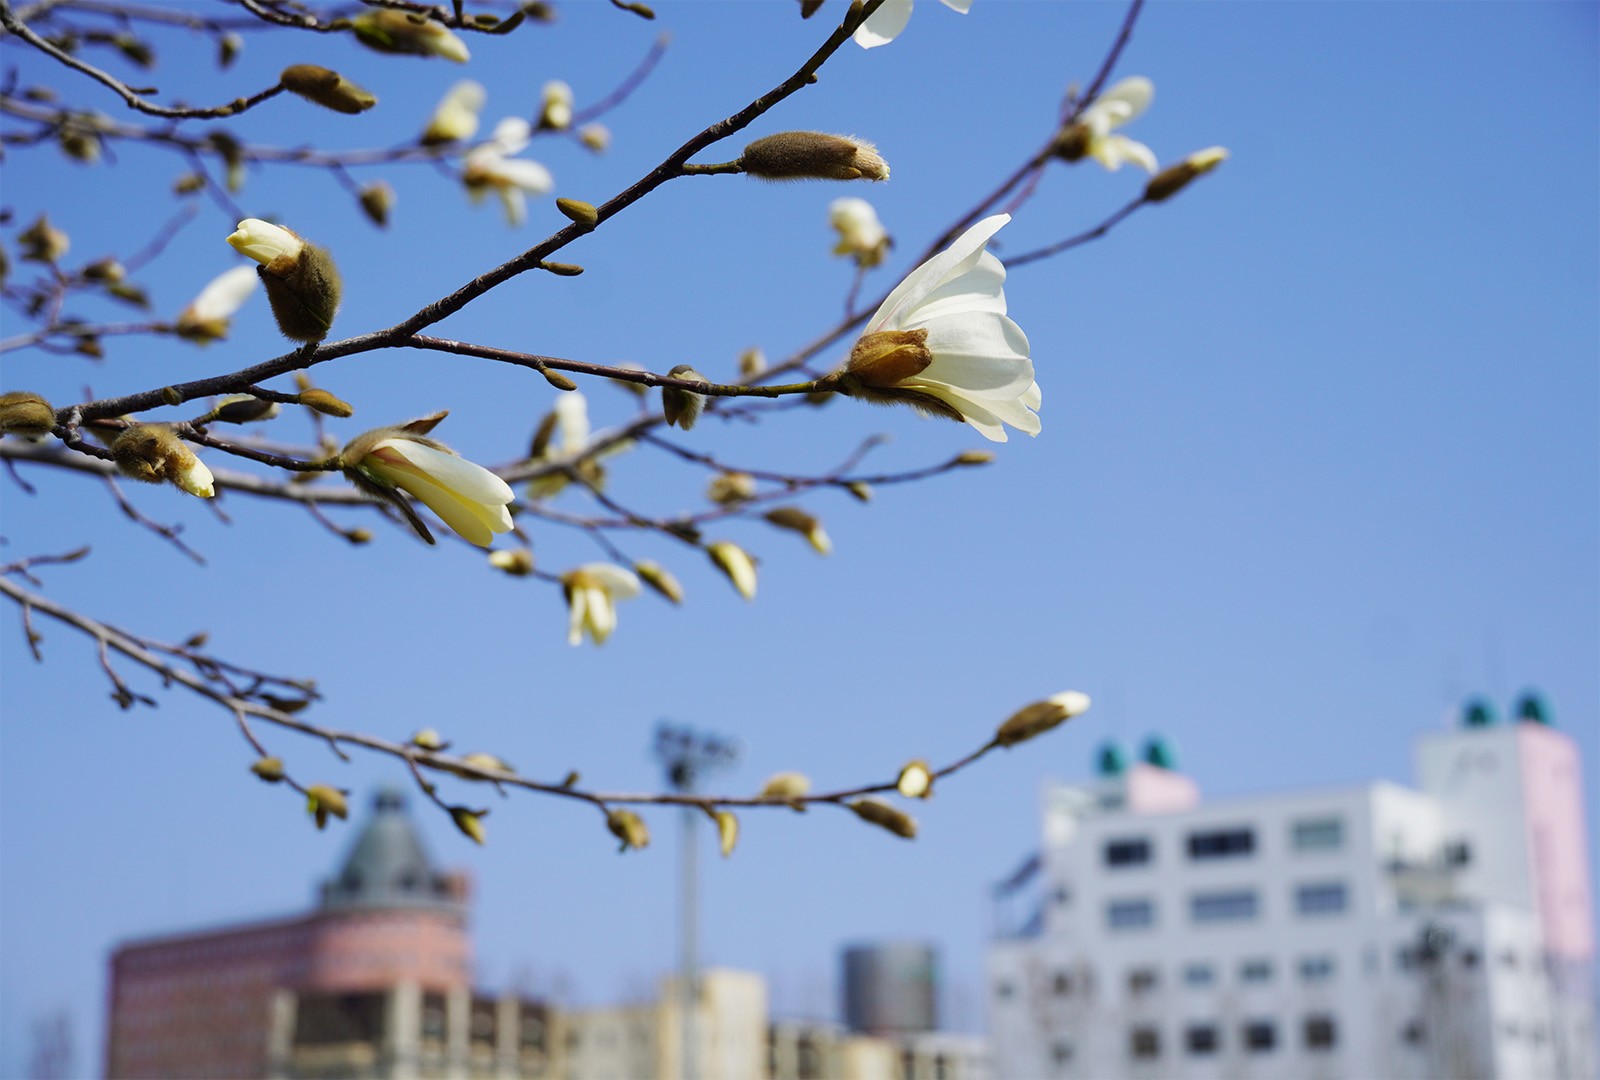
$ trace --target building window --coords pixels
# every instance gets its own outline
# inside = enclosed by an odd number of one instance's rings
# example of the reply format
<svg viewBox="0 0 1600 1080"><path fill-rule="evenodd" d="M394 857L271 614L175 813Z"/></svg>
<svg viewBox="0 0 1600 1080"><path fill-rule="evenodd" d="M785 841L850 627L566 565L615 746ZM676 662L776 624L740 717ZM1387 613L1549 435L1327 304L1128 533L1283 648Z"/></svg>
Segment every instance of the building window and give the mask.
<svg viewBox="0 0 1600 1080"><path fill-rule="evenodd" d="M1305 1018L1303 1029L1304 1046L1307 1050L1324 1051L1333 1049L1337 1044L1337 1029L1333 1017L1325 1015L1313 1015Z"/></svg>
<svg viewBox="0 0 1600 1080"><path fill-rule="evenodd" d="M1151 859L1151 845L1147 838L1108 839L1104 847L1104 862L1107 867L1125 867L1149 863Z"/></svg>
<svg viewBox="0 0 1600 1080"><path fill-rule="evenodd" d="M1188 1053L1199 1056L1217 1053L1219 1046L1219 1031L1216 1025L1209 1024L1190 1025L1185 1031L1185 1043Z"/></svg>
<svg viewBox="0 0 1600 1080"><path fill-rule="evenodd" d="M1254 850L1254 831L1248 828L1231 828L1191 833L1187 839L1188 852L1191 859L1201 860L1250 856Z"/></svg>
<svg viewBox="0 0 1600 1080"><path fill-rule="evenodd" d="M1070 905L1072 898L1072 893L1070 888L1064 884L1060 884L1055 887L1052 893L1052 900L1055 905L1059 907L1065 907Z"/></svg>
<svg viewBox="0 0 1600 1080"><path fill-rule="evenodd" d="M1008 1000L1013 996L1015 991L1012 983L1008 981L1002 980L995 985L994 993L996 998L1000 1000Z"/></svg>
<svg viewBox="0 0 1600 1080"><path fill-rule="evenodd" d="M1072 978L1070 974L1064 971L1058 971L1054 976L1052 982L1052 991L1055 996L1069 996L1072 992Z"/></svg>
<svg viewBox="0 0 1600 1080"><path fill-rule="evenodd" d="M1073 1054L1073 1048L1070 1043L1058 1042L1051 1047L1051 1055L1053 1063L1058 1067L1064 1066L1072 1060Z"/></svg>
<svg viewBox="0 0 1600 1080"><path fill-rule="evenodd" d="M1275 1046L1277 1037L1275 1023L1267 1020L1258 1020L1245 1023L1243 1030L1243 1039L1246 1049L1252 1053L1270 1052Z"/></svg>
<svg viewBox="0 0 1600 1080"><path fill-rule="evenodd" d="M1444 860L1447 865L1453 867L1467 866L1471 861L1472 853L1470 844L1464 840L1447 844L1443 850Z"/></svg>
<svg viewBox="0 0 1600 1080"><path fill-rule="evenodd" d="M1271 961L1266 959L1253 959L1244 961L1240 964L1239 971L1240 981L1246 983L1262 983L1271 981L1273 974L1273 965Z"/></svg>
<svg viewBox="0 0 1600 1080"><path fill-rule="evenodd" d="M1342 848L1344 841L1344 825L1342 819L1334 817L1304 819L1293 822L1291 829L1291 843L1295 851L1326 851Z"/></svg>
<svg viewBox="0 0 1600 1080"><path fill-rule="evenodd" d="M1253 919L1258 915L1258 897L1254 890L1244 889L1192 894L1190 898L1190 915L1193 922L1214 922Z"/></svg>
<svg viewBox="0 0 1600 1080"><path fill-rule="evenodd" d="M1348 908L1348 890L1343 882L1321 882L1301 885L1297 887L1295 897L1296 911L1302 915L1325 915L1343 913Z"/></svg>
<svg viewBox="0 0 1600 1080"><path fill-rule="evenodd" d="M1108 928L1116 930L1139 929L1152 927L1155 921L1154 902L1148 899L1111 900L1106 907L1106 920Z"/></svg>
<svg viewBox="0 0 1600 1080"><path fill-rule="evenodd" d="M1335 962L1333 957L1324 955L1302 957L1299 962L1299 975L1302 980L1308 982L1327 981L1333 977Z"/></svg>
<svg viewBox="0 0 1600 1080"><path fill-rule="evenodd" d="M1412 1020L1403 1027L1402 1038L1408 1045L1419 1045L1424 1042L1426 1035L1424 1026L1419 1020Z"/></svg>
<svg viewBox="0 0 1600 1080"><path fill-rule="evenodd" d="M1185 985L1196 987L1211 986L1215 981L1215 970L1210 964L1200 963L1191 963L1184 967L1182 977Z"/></svg>
<svg viewBox="0 0 1600 1080"><path fill-rule="evenodd" d="M1136 968L1129 972L1127 980L1129 993L1134 996L1138 996L1149 993L1155 990L1158 984L1159 977L1156 968Z"/></svg>
<svg viewBox="0 0 1600 1080"><path fill-rule="evenodd" d="M1149 1026L1139 1026L1130 1030L1130 1055L1135 1059L1148 1060L1160 1056L1160 1034L1157 1028Z"/></svg>

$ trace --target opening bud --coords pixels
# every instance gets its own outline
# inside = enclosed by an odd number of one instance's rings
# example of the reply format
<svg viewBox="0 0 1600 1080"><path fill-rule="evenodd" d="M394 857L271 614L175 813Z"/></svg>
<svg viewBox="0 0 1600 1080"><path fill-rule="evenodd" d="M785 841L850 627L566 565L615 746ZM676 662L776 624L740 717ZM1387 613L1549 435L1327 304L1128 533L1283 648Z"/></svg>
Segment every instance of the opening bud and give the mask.
<svg viewBox="0 0 1600 1080"><path fill-rule="evenodd" d="M581 128L578 133L579 140L588 149L596 153L602 153L608 149L611 141L611 135L608 128L598 123L592 123Z"/></svg>
<svg viewBox="0 0 1600 1080"><path fill-rule="evenodd" d="M712 562L727 576L741 596L748 601L753 600L757 587L756 569L753 560L743 549L729 541L716 541L707 547L707 553Z"/></svg>
<svg viewBox="0 0 1600 1080"><path fill-rule="evenodd" d="M432 752L437 752L446 748L448 744L435 729L428 728L417 731L412 737L410 741L412 745L424 750Z"/></svg>
<svg viewBox="0 0 1600 1080"><path fill-rule="evenodd" d="M847 491L861 503L870 503L874 496L874 491L869 484L859 481L852 481L844 485Z"/></svg>
<svg viewBox="0 0 1600 1080"><path fill-rule="evenodd" d="M1021 708L997 729L994 741L1001 746L1009 747L1033 738L1088 710L1091 703L1089 696L1077 691L1067 691Z"/></svg>
<svg viewBox="0 0 1600 1080"><path fill-rule="evenodd" d="M119 470L129 478L148 483L170 482L186 492L199 497L209 498L215 495L212 473L169 427L157 425L136 425L121 432L113 442L110 448Z"/></svg>
<svg viewBox="0 0 1600 1080"><path fill-rule="evenodd" d="M888 179L890 168L871 143L853 137L801 131L780 133L755 140L746 147L738 162L745 173L762 179L777 180L819 179L845 181L861 179L880 181Z"/></svg>
<svg viewBox="0 0 1600 1080"><path fill-rule="evenodd" d="M644 821L635 812L624 810L612 810L607 813L606 821L608 830L622 842L619 851L625 851L631 848L640 849L647 847L650 841L649 831Z"/></svg>
<svg viewBox="0 0 1600 1080"><path fill-rule="evenodd" d="M1219 145L1198 152L1158 173L1148 182L1144 197L1147 202L1161 202L1176 194L1197 178L1213 170L1229 157L1228 151Z"/></svg>
<svg viewBox="0 0 1600 1080"><path fill-rule="evenodd" d="M378 99L369 92L346 79L336 71L315 65L297 64L284 69L280 76L280 83L287 90L311 102L344 114L359 114L374 106Z"/></svg>
<svg viewBox="0 0 1600 1080"><path fill-rule="evenodd" d="M730 856L736 845L739 833L739 823L737 818L731 811L723 810L709 811L717 827L720 854L725 858Z"/></svg>
<svg viewBox="0 0 1600 1080"><path fill-rule="evenodd" d="M492 551L488 557L488 561L491 566L511 576L519 577L531 575L534 570L535 562L532 550L525 547Z"/></svg>
<svg viewBox="0 0 1600 1080"><path fill-rule="evenodd" d="M313 817L319 830L324 828L330 815L342 820L348 818L348 808L344 791L326 785L314 785L306 790L308 811Z"/></svg>
<svg viewBox="0 0 1600 1080"><path fill-rule="evenodd" d="M793 809L804 812L806 806L801 800L809 793L811 785L809 779L805 774L795 771L788 771L775 774L767 779L758 793L758 797L769 801L786 803Z"/></svg>
<svg viewBox="0 0 1600 1080"><path fill-rule="evenodd" d="M376 51L428 57L438 56L458 63L466 63L470 58L470 52L464 42L444 25L420 15L414 15L397 9L382 8L368 10L350 21L350 26L361 43Z"/></svg>
<svg viewBox="0 0 1600 1080"><path fill-rule="evenodd" d="M872 798L859 798L845 804L862 819L885 829L905 839L914 839L917 834L917 823L913 818L887 803Z"/></svg>
<svg viewBox="0 0 1600 1080"><path fill-rule="evenodd" d="M472 80L462 80L454 85L441 101L430 118L420 140L423 145L436 145L467 140L477 133L480 123L479 114L486 101L486 94L482 85Z"/></svg>
<svg viewBox="0 0 1600 1080"><path fill-rule="evenodd" d="M342 297L342 281L331 257L326 250L305 241L290 230L252 217L240 222L235 232L227 238L232 247L261 264L258 273L266 289L272 310L281 332L291 340L309 343L322 340L328 333Z"/></svg>
<svg viewBox="0 0 1600 1080"><path fill-rule="evenodd" d="M460 806L451 806L450 811L453 822L460 831L480 846L486 842L486 832L481 820L489 811L485 810L474 811Z"/></svg>
<svg viewBox="0 0 1600 1080"><path fill-rule="evenodd" d="M704 408L704 396L681 388L664 386L662 390L664 415L669 425L678 427L686 431L693 428ZM705 378L689 364L678 364L669 371L669 376L687 381L708 382Z"/></svg>
<svg viewBox="0 0 1600 1080"><path fill-rule="evenodd" d="M902 796L909 798L920 798L925 799L931 796L933 787L933 771L925 759L916 759L905 765L900 772L896 784L897 789Z"/></svg>
<svg viewBox="0 0 1600 1080"><path fill-rule="evenodd" d="M707 499L719 505L728 506L753 499L757 493L756 481L750 474L739 471L720 473L709 482L707 489Z"/></svg>
<svg viewBox="0 0 1600 1080"><path fill-rule="evenodd" d="M353 406L324 389L313 387L301 391L296 398L298 403L319 413L337 418L347 418L353 415Z"/></svg>
<svg viewBox="0 0 1600 1080"><path fill-rule="evenodd" d="M826 555L832 552L831 541L818 520L807 512L795 507L780 507L767 512L764 516L767 521L777 527L796 532L804 536L818 554Z"/></svg>
<svg viewBox="0 0 1600 1080"><path fill-rule="evenodd" d="M40 439L52 433L55 422L55 411L43 397L29 392L14 391L0 394L0 435L11 435L31 439Z"/></svg>
<svg viewBox="0 0 1600 1080"><path fill-rule="evenodd" d="M87 280L99 283L110 284L120 283L124 278L126 273L125 269L115 258L107 257L96 261L83 268L81 272L83 277Z"/></svg>
<svg viewBox="0 0 1600 1080"><path fill-rule="evenodd" d="M676 577L654 560L642 560L634 564L634 572L650 588L674 604L681 604L684 596L681 585Z"/></svg>
<svg viewBox="0 0 1600 1080"><path fill-rule="evenodd" d="M538 127L545 130L566 130L572 123L574 98L572 88L565 81L553 80L546 83L542 88L541 97L542 104Z"/></svg>

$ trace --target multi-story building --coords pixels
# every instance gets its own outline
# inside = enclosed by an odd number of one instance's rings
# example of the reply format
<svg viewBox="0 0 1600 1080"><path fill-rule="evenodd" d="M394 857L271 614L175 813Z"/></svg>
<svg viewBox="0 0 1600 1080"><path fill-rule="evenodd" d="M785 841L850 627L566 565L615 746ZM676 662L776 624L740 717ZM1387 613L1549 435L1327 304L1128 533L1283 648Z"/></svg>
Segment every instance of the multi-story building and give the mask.
<svg viewBox="0 0 1600 1080"><path fill-rule="evenodd" d="M1097 780L1086 785L1045 784L1041 850L996 890L999 923L988 961L990 1026L997 1075L1004 1077L1595 1077L1594 935L1579 753L1572 739L1550 726L1544 704L1530 694L1519 703L1515 722L1500 726L1482 703L1467 710L1458 729L1425 734L1417 741L1417 789L1386 783L1205 802L1158 739L1129 767L1115 748L1103 750Z"/></svg>
<svg viewBox="0 0 1600 1080"><path fill-rule="evenodd" d="M427 1076L542 1077L556 1074L561 1040L543 1003L474 995L466 921L468 892L465 878L434 870L407 815L402 794L384 790L339 871L322 886L320 905L303 915L125 943L112 953L106 1071L108 1077L408 1077Z"/></svg>

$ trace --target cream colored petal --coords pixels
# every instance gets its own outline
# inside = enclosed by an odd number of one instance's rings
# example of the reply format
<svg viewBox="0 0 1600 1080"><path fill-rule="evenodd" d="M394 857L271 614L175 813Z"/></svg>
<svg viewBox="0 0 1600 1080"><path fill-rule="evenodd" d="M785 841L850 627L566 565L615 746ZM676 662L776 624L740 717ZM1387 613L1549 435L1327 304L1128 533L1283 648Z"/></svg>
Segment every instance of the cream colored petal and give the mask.
<svg viewBox="0 0 1600 1080"><path fill-rule="evenodd" d="M1090 154L1110 171L1117 171L1124 162L1131 162L1154 174L1159 166L1155 155L1147 146L1123 135L1111 134L1091 145Z"/></svg>
<svg viewBox="0 0 1600 1080"><path fill-rule="evenodd" d="M890 42L901 33L908 22L912 11L912 0L884 0L883 4L858 28L854 35L855 42L863 48L873 48Z"/></svg>
<svg viewBox="0 0 1600 1080"><path fill-rule="evenodd" d="M569 615L568 643L572 646L581 646L584 629L586 625L589 590L582 588L571 588L568 595Z"/></svg>
<svg viewBox="0 0 1600 1080"><path fill-rule="evenodd" d="M581 452L588 444L591 432L586 399L580 391L571 391L558 395L554 407L559 435L559 445L562 452L570 454Z"/></svg>
<svg viewBox="0 0 1600 1080"><path fill-rule="evenodd" d="M454 493L432 482L427 478L410 470L394 468L390 463L373 460L374 455L370 455L364 465L395 486L409 493L424 504L450 528L464 539L477 546L486 548L490 546L497 531L509 531L509 523L505 529L494 530L482 517L482 504L466 502Z"/></svg>
<svg viewBox="0 0 1600 1080"><path fill-rule="evenodd" d="M984 219L973 225L947 248L914 270L889 295L867 325L866 332L901 328L903 319L909 318L922 301L951 280L977 266L983 253L983 245L1010 220L1010 215L1002 214Z"/></svg>
<svg viewBox="0 0 1600 1080"><path fill-rule="evenodd" d="M529 121L520 117L508 117L498 122L491 135L489 142L479 149L494 153L503 157L513 155L526 148L531 140L532 127Z"/></svg>
<svg viewBox="0 0 1600 1080"><path fill-rule="evenodd" d="M253 291L257 284L258 276L253 266L239 266L226 271L207 284L196 297L185 313L186 317L200 323L231 318Z"/></svg>
<svg viewBox="0 0 1600 1080"><path fill-rule="evenodd" d="M970 10L972 0L941 0L945 5L958 13L965 14Z"/></svg>
<svg viewBox="0 0 1600 1080"><path fill-rule="evenodd" d="M1085 119L1090 111L1103 115L1108 123L1106 130L1117 127L1141 115L1153 101L1154 91L1153 83L1147 78L1140 76L1133 76L1121 80L1106 90L1085 112Z"/></svg>
<svg viewBox="0 0 1600 1080"><path fill-rule="evenodd" d="M408 439L386 439L378 444L373 450L391 450L404 458L434 483L457 493L463 499L490 505L503 505L514 500L515 494L505 481L489 470L455 454Z"/></svg>
<svg viewBox="0 0 1600 1080"><path fill-rule="evenodd" d="M586 622L587 628L596 645L603 645L615 630L616 624L616 612L612 598L603 587L584 590L588 593L587 601Z"/></svg>
<svg viewBox="0 0 1600 1080"><path fill-rule="evenodd" d="M509 185L496 185L495 191L501 202L508 222L513 227L520 226L526 219L526 197L520 188Z"/></svg>
<svg viewBox="0 0 1600 1080"><path fill-rule="evenodd" d="M971 267L925 296L915 309L902 320L901 329L916 329L944 316L977 312L1005 315L1007 309L1003 289L1006 273L1004 265L992 254L985 250Z"/></svg>
<svg viewBox="0 0 1600 1080"><path fill-rule="evenodd" d="M589 563L579 567L578 572L584 574L598 585L608 596L623 599L631 599L638 596L641 590L641 583L638 577L630 570L608 563Z"/></svg>

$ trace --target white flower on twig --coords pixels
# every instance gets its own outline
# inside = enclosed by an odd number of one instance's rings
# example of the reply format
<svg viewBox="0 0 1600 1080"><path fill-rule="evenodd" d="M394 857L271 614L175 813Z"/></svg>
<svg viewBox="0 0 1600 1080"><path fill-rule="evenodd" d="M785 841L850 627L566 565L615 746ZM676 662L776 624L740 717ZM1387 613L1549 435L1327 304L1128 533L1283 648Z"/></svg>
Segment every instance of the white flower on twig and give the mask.
<svg viewBox="0 0 1600 1080"><path fill-rule="evenodd" d="M913 0L884 0L883 4L855 31L854 39L862 48L871 48L886 44L899 35L908 22L912 12ZM946 6L964 15L970 8L972 0L941 0Z"/></svg>
<svg viewBox="0 0 1600 1080"><path fill-rule="evenodd" d="M481 201L491 191L500 198L510 225L518 226L526 219L526 195L548 195L554 188L554 180L549 170L538 162L512 157L528 145L531 133L529 123L518 118L509 118L498 123L490 140L469 151L465 158L462 179L473 202Z"/></svg>
<svg viewBox="0 0 1600 1080"><path fill-rule="evenodd" d="M430 544L433 537L397 491L405 491L422 502L462 538L480 547L489 547L495 534L508 532L514 527L507 505L516 498L508 485L492 471L464 459L444 445L424 436L445 416L441 413L403 426L377 429L357 437L346 446L341 456L345 474L365 489L386 497L406 513L411 524Z"/></svg>
<svg viewBox="0 0 1600 1080"><path fill-rule="evenodd" d="M569 645L578 646L586 633L596 645L604 644L616 627L615 602L620 599L633 599L641 592L641 580L631 571L609 563L588 563L562 576L562 584L569 607Z"/></svg>
<svg viewBox="0 0 1600 1080"><path fill-rule="evenodd" d="M839 233L839 242L833 250L834 254L852 256L859 268L867 268L879 265L883 260L890 246L890 238L871 204L865 200L857 197L845 197L833 201L829 206L830 225Z"/></svg>
<svg viewBox="0 0 1600 1080"><path fill-rule="evenodd" d="M1076 124L1066 132L1067 156L1071 161L1085 156L1094 158L1110 171L1117 171L1124 162L1131 162L1153 174L1158 168L1157 158L1149 147L1113 130L1141 115L1153 100L1154 88L1150 80L1141 76L1133 76L1119 81L1094 100L1080 115Z"/></svg>

